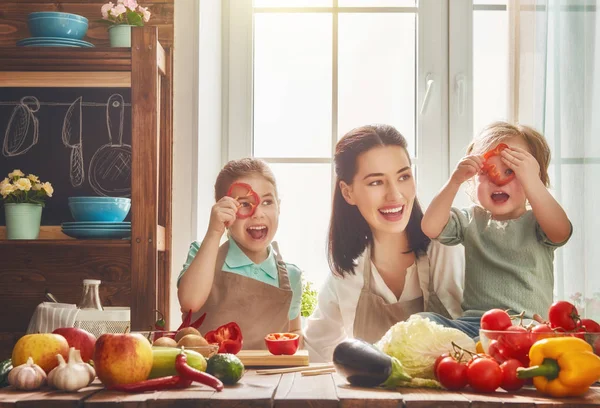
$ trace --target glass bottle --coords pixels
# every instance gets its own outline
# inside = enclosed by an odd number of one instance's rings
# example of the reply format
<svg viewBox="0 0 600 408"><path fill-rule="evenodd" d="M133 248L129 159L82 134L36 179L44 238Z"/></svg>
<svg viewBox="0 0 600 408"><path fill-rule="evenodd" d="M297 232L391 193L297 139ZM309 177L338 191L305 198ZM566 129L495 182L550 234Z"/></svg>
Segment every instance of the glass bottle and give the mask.
<svg viewBox="0 0 600 408"><path fill-rule="evenodd" d="M84 279L83 282L83 288L82 297L80 302L77 308L84 309L92 309L103 310L99 294L99 286L102 280Z"/></svg>

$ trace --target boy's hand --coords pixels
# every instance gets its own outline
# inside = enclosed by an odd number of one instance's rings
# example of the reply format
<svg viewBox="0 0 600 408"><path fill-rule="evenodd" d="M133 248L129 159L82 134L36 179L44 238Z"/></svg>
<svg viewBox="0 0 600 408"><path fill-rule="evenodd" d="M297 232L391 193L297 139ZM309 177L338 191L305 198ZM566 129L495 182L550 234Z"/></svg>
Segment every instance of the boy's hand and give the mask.
<svg viewBox="0 0 600 408"><path fill-rule="evenodd" d="M523 186L525 190L536 183L540 183L540 166L536 159L527 151L521 148L515 147L510 147L501 151L501 158L504 164L514 171L516 177Z"/></svg>
<svg viewBox="0 0 600 408"><path fill-rule="evenodd" d="M212 207L208 231L223 235L226 227L232 224L236 219L236 214L238 209L237 202L232 197L226 196L222 198Z"/></svg>
<svg viewBox="0 0 600 408"><path fill-rule="evenodd" d="M481 156L473 155L468 155L470 156L463 157L458 164L451 177L451 181L457 184L461 184L471 178L477 174L482 170L483 164L483 160Z"/></svg>

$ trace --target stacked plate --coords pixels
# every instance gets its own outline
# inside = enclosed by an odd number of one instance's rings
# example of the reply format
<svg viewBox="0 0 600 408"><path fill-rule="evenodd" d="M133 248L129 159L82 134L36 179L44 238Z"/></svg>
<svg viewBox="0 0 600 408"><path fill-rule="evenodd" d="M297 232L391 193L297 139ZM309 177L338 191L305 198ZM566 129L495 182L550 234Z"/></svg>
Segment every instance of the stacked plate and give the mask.
<svg viewBox="0 0 600 408"><path fill-rule="evenodd" d="M88 18L76 14L60 12L42 11L28 14L28 27L31 34L30 38L23 39L17 42L17 46L40 47L94 47L93 44L82 40L86 34L88 29Z"/></svg>
<svg viewBox="0 0 600 408"><path fill-rule="evenodd" d="M94 221L76 221L74 222L65 222L61 224L62 232L70 237L82 239L113 239L130 238L131 234L131 222L116 222Z"/></svg>
<svg viewBox="0 0 600 408"><path fill-rule="evenodd" d="M17 46L38 47L94 47L93 44L86 41L81 40L64 38L56 37L31 37L29 38L23 39L17 42Z"/></svg>

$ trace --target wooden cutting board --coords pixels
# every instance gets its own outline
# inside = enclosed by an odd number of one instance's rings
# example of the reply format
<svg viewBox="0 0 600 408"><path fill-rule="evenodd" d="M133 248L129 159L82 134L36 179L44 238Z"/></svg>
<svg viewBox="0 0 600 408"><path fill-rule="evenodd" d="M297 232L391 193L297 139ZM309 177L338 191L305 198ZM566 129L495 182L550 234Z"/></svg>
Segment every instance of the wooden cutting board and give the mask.
<svg viewBox="0 0 600 408"><path fill-rule="evenodd" d="M305 366L309 366L309 355L307 350L299 350L293 355L273 355L267 350L242 350L236 355L241 360L245 367L254 367L258 366L265 367L280 367Z"/></svg>

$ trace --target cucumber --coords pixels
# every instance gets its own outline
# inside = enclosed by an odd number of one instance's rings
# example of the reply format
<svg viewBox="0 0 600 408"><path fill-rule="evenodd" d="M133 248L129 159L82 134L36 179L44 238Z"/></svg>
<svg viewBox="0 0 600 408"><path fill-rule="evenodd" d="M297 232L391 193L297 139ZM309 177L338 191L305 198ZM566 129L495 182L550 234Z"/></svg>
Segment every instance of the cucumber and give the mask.
<svg viewBox="0 0 600 408"><path fill-rule="evenodd" d="M153 359L153 365L149 377L150 379L174 375L178 375L178 374L175 368L175 359L182 349L171 347L152 347ZM207 363L202 354L192 350L184 350L187 360L188 365L200 371L206 371Z"/></svg>
<svg viewBox="0 0 600 408"><path fill-rule="evenodd" d="M8 375L9 373L12 369L13 368L11 359L7 359L1 362L0 363L0 387L8 386Z"/></svg>

